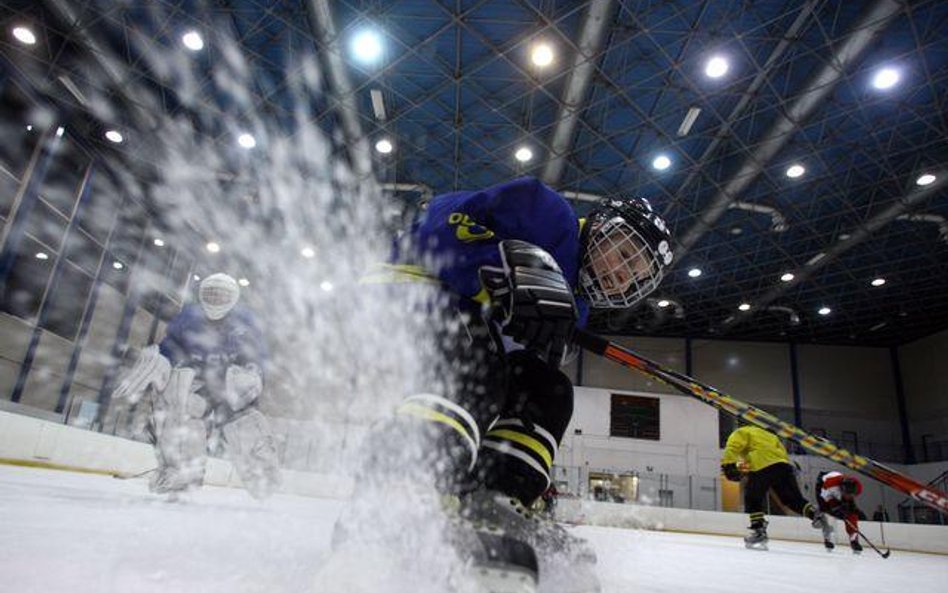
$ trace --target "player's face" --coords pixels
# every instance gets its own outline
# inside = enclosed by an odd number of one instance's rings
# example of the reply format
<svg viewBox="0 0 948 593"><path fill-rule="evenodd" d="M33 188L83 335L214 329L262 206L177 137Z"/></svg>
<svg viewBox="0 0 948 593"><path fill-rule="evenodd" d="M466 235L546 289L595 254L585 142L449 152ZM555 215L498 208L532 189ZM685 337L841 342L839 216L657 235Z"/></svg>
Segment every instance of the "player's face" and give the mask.
<svg viewBox="0 0 948 593"><path fill-rule="evenodd" d="M643 245L624 233L615 233L604 244L605 249L601 249L591 256L590 263L594 275L603 291L608 296L618 296L626 293L634 282L643 280L650 275L652 263Z"/></svg>

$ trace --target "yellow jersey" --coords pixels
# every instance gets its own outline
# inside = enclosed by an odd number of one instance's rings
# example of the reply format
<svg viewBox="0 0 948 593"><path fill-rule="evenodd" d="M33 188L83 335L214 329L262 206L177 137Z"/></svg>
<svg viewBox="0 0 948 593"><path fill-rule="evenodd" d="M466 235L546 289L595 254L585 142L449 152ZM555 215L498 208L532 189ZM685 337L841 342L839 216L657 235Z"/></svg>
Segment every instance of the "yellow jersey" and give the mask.
<svg viewBox="0 0 948 593"><path fill-rule="evenodd" d="M737 463L742 460L746 461L749 471L755 472L777 463L789 463L789 457L785 448L777 436L763 429L753 426L744 426L736 430L728 437L722 459L721 464Z"/></svg>

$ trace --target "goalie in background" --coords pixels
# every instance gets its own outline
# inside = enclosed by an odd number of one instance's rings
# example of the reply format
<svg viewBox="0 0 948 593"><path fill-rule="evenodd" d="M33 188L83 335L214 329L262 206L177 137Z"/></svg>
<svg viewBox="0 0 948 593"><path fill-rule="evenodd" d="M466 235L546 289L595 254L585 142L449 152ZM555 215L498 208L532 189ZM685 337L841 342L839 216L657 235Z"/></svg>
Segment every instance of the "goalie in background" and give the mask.
<svg viewBox="0 0 948 593"><path fill-rule="evenodd" d="M150 423L158 466L150 481L152 492L173 494L199 487L203 482L209 445L215 450L221 445L249 493L259 499L267 497L280 483L279 461L275 441L267 419L256 407L262 392L267 349L250 309L237 306L241 291L236 281L227 274L217 273L207 277L200 284L197 304L188 304L169 322L165 338L158 344L144 348L138 360L111 396L136 404L149 390L154 393L152 417Z"/></svg>
<svg viewBox="0 0 948 593"><path fill-rule="evenodd" d="M858 531L859 511L854 499L862 492L862 484L855 476L847 475L837 471L821 472L817 477L815 491L820 510L829 515L844 522L846 532L849 538L850 546L854 553L861 553L862 547L858 540ZM824 546L831 551L835 546L834 541L834 529L830 521L824 519L823 530Z"/></svg>

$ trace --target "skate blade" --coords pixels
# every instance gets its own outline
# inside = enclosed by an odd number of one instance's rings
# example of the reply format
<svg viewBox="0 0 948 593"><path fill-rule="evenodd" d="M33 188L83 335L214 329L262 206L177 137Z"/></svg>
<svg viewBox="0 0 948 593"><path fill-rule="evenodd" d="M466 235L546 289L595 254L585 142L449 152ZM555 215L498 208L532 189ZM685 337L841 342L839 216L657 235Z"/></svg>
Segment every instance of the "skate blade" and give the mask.
<svg viewBox="0 0 948 593"><path fill-rule="evenodd" d="M514 568L507 566L499 566L481 565L474 568L474 573L477 580L488 593L537 593L536 574L524 569Z"/></svg>
<svg viewBox="0 0 948 593"><path fill-rule="evenodd" d="M745 542L745 547L751 550L768 551L768 545L766 542L756 543L749 543Z"/></svg>

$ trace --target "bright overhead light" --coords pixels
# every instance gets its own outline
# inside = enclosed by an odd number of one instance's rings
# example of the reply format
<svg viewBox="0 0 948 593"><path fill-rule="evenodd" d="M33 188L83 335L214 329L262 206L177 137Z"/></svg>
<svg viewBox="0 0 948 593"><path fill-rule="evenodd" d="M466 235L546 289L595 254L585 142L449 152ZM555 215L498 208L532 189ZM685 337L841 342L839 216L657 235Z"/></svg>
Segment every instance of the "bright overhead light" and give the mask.
<svg viewBox="0 0 948 593"><path fill-rule="evenodd" d="M244 278L240 278L239 280L238 278L238 284L243 287L247 287L250 285L250 281L248 279Z"/></svg>
<svg viewBox="0 0 948 593"><path fill-rule="evenodd" d="M63 126L59 126L56 131L56 135L57 137L61 137L64 135L65 129Z"/></svg>
<svg viewBox="0 0 948 593"><path fill-rule="evenodd" d="M885 285L886 281L884 278L880 277L872 280L870 284L875 287L879 287Z"/></svg>
<svg viewBox="0 0 948 593"><path fill-rule="evenodd" d="M382 55L382 45L381 40L376 32L369 30L365 30L358 33L352 38L351 49L355 58L364 63L373 63Z"/></svg>
<svg viewBox="0 0 948 593"><path fill-rule="evenodd" d="M37 252L35 255L36 259L43 260L47 260L49 259L49 255L47 253L43 252Z"/></svg>
<svg viewBox="0 0 948 593"><path fill-rule="evenodd" d="M669 168L671 164L671 159L666 155L660 153L652 162L652 166L657 170L664 170Z"/></svg>
<svg viewBox="0 0 948 593"><path fill-rule="evenodd" d="M122 134L115 130L108 130L105 134L105 138L114 143L119 143L123 142L124 138Z"/></svg>
<svg viewBox="0 0 948 593"><path fill-rule="evenodd" d="M745 302L746 303L743 303L739 304L738 309L743 312L749 311L751 309L751 305L750 304Z"/></svg>
<svg viewBox="0 0 948 593"><path fill-rule="evenodd" d="M932 184L936 180L936 176L932 174L927 173L917 177L916 184L920 186L926 186Z"/></svg>
<svg viewBox="0 0 948 593"><path fill-rule="evenodd" d="M324 281L320 283L320 287L323 291L328 292L333 290L333 284L328 281Z"/></svg>
<svg viewBox="0 0 948 593"><path fill-rule="evenodd" d="M688 271L688 276L692 278L696 278L701 276L702 274L702 270L698 268L693 268Z"/></svg>
<svg viewBox="0 0 948 593"><path fill-rule="evenodd" d="M215 242L207 242L206 247L207 251L211 253L216 253L220 252L221 248L219 244Z"/></svg>
<svg viewBox="0 0 948 593"><path fill-rule="evenodd" d="M806 169L802 165L798 164L794 164L789 167L786 171L786 176L790 178L796 178L800 177L805 173Z"/></svg>
<svg viewBox="0 0 948 593"><path fill-rule="evenodd" d="M192 51L199 51L204 48L204 42L202 36L196 31L187 31L182 37L181 40L186 48Z"/></svg>
<svg viewBox="0 0 948 593"><path fill-rule="evenodd" d="M306 258L313 258L315 255L315 251L312 247L308 246L307 246L301 249L301 255Z"/></svg>
<svg viewBox="0 0 948 593"><path fill-rule="evenodd" d="M200 281L201 279L201 277L197 274L195 274L192 276L194 281Z"/></svg>
<svg viewBox="0 0 948 593"><path fill-rule="evenodd" d="M781 275L780 280L784 282L788 282L792 281L795 277L793 273L788 272Z"/></svg>
<svg viewBox="0 0 948 593"><path fill-rule="evenodd" d="M248 133L243 133L239 135L237 140L239 145L244 148L249 150L256 146L256 142L255 137Z"/></svg>
<svg viewBox="0 0 948 593"><path fill-rule="evenodd" d="M153 240L153 244L158 247L162 247L165 246L165 242L160 238L156 238Z"/></svg>
<svg viewBox="0 0 948 593"><path fill-rule="evenodd" d="M872 83L875 88L881 90L886 90L896 85L900 78L900 74L896 69L887 67L877 71L873 78Z"/></svg>
<svg viewBox="0 0 948 593"><path fill-rule="evenodd" d="M523 163L530 161L533 157L533 152L529 147L523 146L516 150L515 155L514 154L516 160Z"/></svg>
<svg viewBox="0 0 948 593"><path fill-rule="evenodd" d="M29 28L21 26L13 28L12 33L15 38L22 43L28 45L34 45L37 40L35 34Z"/></svg>
<svg viewBox="0 0 948 593"><path fill-rule="evenodd" d="M832 309L826 306L824 306L817 310L819 315L825 316L830 314L832 311Z"/></svg>
<svg viewBox="0 0 948 593"><path fill-rule="evenodd" d="M661 308L665 308L669 306L670 306L671 302L665 299L662 299L657 302L657 306Z"/></svg>
<svg viewBox="0 0 948 593"><path fill-rule="evenodd" d="M554 56L552 48L547 43L542 43L535 45L531 52L531 59L534 64L539 67L544 67L550 65L553 61Z"/></svg>
<svg viewBox="0 0 948 593"><path fill-rule="evenodd" d="M27 125L26 127L27 131L31 131L33 130L33 126L31 125Z"/></svg>
<svg viewBox="0 0 948 593"><path fill-rule="evenodd" d="M720 56L711 57L706 64L705 73L709 78L719 78L725 75L729 68L729 64L726 59Z"/></svg>
<svg viewBox="0 0 948 593"><path fill-rule="evenodd" d="M119 261L113 261L112 266L115 270L120 270L124 268L124 265Z"/></svg>
<svg viewBox="0 0 948 593"><path fill-rule="evenodd" d="M378 152L382 154L388 154L392 152L394 148L393 143L388 139L384 138L376 141L375 147Z"/></svg>

